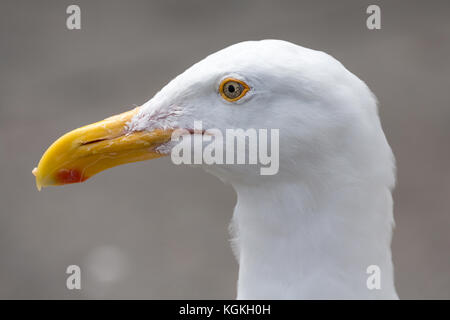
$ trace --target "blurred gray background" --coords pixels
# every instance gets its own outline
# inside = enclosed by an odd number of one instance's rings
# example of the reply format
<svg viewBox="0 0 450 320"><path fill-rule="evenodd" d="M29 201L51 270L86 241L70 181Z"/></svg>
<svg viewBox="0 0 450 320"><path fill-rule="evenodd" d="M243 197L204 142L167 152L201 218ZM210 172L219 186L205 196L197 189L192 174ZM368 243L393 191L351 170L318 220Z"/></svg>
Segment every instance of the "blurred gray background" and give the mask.
<svg viewBox="0 0 450 320"><path fill-rule="evenodd" d="M0 25L0 298L234 298L238 268L229 246L227 228L236 199L235 191L201 169L173 165L168 158L127 165L104 172L85 183L37 191L31 171L51 142L69 130L126 110L147 100L176 75L211 53L242 40L278 38L330 53L369 85L379 99L383 127L397 158L399 182L394 194L396 227L393 240L393 257L396 270L396 284L400 298L450 298L450 86L450 1L180 1L14 1L0 2ZM70 3L81 6L82 30L69 32L66 27L66 8ZM369 4L379 4L382 11L382 30L371 31L366 28L366 9ZM82 268L82 290L67 291L65 269L72 263Z"/></svg>

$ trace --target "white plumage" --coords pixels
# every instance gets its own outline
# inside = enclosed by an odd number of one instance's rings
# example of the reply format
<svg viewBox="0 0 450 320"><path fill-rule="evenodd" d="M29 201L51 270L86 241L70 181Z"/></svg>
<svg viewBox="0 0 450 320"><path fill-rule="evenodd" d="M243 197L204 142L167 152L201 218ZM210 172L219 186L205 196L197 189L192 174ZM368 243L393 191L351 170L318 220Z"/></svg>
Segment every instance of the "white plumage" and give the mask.
<svg viewBox="0 0 450 320"><path fill-rule="evenodd" d="M233 186L239 196L232 222L233 243L239 264L238 299L285 299L338 298L351 299L396 298L390 247L393 222L391 190L395 182L395 169L394 158L380 124L375 97L364 83L328 54L304 48L284 41L266 40L236 44L211 55L194 65L169 83L153 98L144 105L129 125L130 130L149 130L158 127L192 127L193 120L202 120L205 128L280 128L280 170L276 176L261 176L253 166L237 165L204 166L207 170ZM245 97L233 104L221 99L217 92L218 85L226 76L244 80L252 89ZM379 266L381 273L381 289L369 290L366 283L369 276L366 272L369 265Z"/></svg>
<svg viewBox="0 0 450 320"><path fill-rule="evenodd" d="M231 225L233 249L239 262L239 276L237 297L242 299L311 298L347 299L396 298L390 247L393 223L391 190L395 182L394 158L380 124L375 97L364 83L333 58L325 53L304 48L284 41L265 40L239 43L211 55L179 75L141 107L71 131L54 142L42 157L34 172L38 187L81 182L101 171L121 164L155 158L175 150L171 136L176 128L186 129L188 138L195 132L195 121L202 121L203 130L216 129L222 132L228 129L279 129L279 169L276 175L261 175L258 165L204 165L205 169L235 187L238 198ZM381 287L375 288L367 285L369 276L379 277ZM224 96L224 84L231 80L233 88ZM381 272L376 275L366 274L374 267Z"/></svg>

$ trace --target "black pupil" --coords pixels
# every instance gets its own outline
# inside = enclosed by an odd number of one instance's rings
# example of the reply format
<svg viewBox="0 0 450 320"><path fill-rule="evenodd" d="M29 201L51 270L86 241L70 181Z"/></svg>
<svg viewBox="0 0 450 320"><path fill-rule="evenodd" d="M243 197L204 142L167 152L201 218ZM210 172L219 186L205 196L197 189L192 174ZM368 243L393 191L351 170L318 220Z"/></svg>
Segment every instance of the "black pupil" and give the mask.
<svg viewBox="0 0 450 320"><path fill-rule="evenodd" d="M235 88L234 85L229 85L228 87L228 91L231 93L235 92Z"/></svg>

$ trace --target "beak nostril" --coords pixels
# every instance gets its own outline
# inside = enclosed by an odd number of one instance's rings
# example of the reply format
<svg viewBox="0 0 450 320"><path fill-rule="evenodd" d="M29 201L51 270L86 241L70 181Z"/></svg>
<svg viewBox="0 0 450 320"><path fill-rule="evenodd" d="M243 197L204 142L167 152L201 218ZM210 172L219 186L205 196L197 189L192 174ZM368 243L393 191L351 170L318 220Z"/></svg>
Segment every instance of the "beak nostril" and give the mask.
<svg viewBox="0 0 450 320"><path fill-rule="evenodd" d="M82 146L91 144L107 140L108 139L104 138L102 139L98 139L90 141L84 142L81 143Z"/></svg>

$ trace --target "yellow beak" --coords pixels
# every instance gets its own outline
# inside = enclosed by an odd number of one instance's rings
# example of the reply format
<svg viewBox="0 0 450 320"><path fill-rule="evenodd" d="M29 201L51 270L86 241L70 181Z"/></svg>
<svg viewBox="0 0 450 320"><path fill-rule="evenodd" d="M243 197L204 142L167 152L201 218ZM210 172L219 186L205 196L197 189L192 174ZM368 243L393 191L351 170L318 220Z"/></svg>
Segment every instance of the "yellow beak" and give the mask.
<svg viewBox="0 0 450 320"><path fill-rule="evenodd" d="M139 112L139 107L132 110L74 130L64 135L57 140L47 149L33 173L36 177L36 184L39 191L43 186L60 185L82 182L100 172L112 167L127 163L146 160L165 156L154 150L160 145L170 140L173 129L158 129L151 131L141 131L129 132L127 124Z"/></svg>

